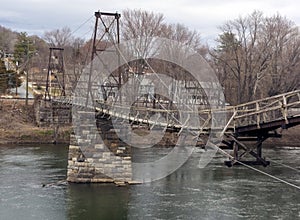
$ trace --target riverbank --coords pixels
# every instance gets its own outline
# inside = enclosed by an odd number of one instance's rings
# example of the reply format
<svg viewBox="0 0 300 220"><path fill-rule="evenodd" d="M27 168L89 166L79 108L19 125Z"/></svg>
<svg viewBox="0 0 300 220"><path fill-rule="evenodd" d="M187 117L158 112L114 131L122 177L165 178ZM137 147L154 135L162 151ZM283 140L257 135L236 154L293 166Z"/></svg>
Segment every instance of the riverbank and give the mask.
<svg viewBox="0 0 300 220"><path fill-rule="evenodd" d="M264 143L264 146L285 146L296 147L300 147L300 125L287 129L283 129L283 130L279 132L283 135L282 136L281 138L271 138L267 139Z"/></svg>
<svg viewBox="0 0 300 220"><path fill-rule="evenodd" d="M29 100L28 106L26 106L24 100L16 100L4 99L0 101L0 115L1 113L0 122L0 144L18 144L41 143L69 143L70 138L70 134L72 130L71 126L66 126L57 128L55 126L47 127L38 127L35 122L34 113L33 100Z"/></svg>

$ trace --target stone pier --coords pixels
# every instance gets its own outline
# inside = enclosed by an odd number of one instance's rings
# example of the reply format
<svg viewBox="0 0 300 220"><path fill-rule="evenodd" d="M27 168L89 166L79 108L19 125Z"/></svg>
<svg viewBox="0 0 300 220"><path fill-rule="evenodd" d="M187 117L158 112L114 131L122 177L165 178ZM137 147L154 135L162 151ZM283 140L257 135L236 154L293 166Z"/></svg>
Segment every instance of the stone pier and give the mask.
<svg viewBox="0 0 300 220"><path fill-rule="evenodd" d="M78 111L75 117L79 120L73 120L74 132L71 136L69 148L68 162L67 179L69 182L80 183L98 183L113 182L117 184L121 184L130 183L132 180L132 168L131 163L130 148L123 143L116 134L115 129L112 125L110 120L106 118L95 118L95 112Z"/></svg>
<svg viewBox="0 0 300 220"><path fill-rule="evenodd" d="M35 120L37 125L40 127L48 127L54 125L71 125L72 121L71 107L70 106L63 103L61 103L50 101L45 101L42 96L38 96L35 100L34 105Z"/></svg>

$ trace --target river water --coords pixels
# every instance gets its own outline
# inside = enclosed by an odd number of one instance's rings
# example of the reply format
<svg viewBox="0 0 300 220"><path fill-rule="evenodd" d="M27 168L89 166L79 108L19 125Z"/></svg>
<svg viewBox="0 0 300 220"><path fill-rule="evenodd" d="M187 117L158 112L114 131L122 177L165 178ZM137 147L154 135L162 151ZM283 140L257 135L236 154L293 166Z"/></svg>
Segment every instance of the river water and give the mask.
<svg viewBox="0 0 300 220"><path fill-rule="evenodd" d="M215 158L208 166L202 169L196 168L201 152L195 152L186 164L174 173L164 179L147 184L119 187L109 184L68 184L61 180L66 180L67 152L67 146L59 145L42 145L40 146L0 146L0 220L23 219L53 219L57 220L72 219L169 219L290 219L300 219L300 190L274 180L266 176L244 167L238 166L229 169L223 165L224 158L220 157ZM264 153L274 161L284 163L295 169L300 169L300 148L284 147L275 147L264 150ZM300 186L300 172L278 164L272 163L268 168L258 167L258 168L275 176Z"/></svg>

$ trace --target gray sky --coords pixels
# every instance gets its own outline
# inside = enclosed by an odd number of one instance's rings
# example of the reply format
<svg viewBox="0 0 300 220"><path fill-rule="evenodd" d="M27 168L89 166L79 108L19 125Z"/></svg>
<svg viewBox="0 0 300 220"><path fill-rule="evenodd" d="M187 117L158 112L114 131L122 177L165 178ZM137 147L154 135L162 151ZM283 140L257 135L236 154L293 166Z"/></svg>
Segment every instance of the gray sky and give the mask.
<svg viewBox="0 0 300 220"><path fill-rule="evenodd" d="M105 0L72 0L74 1L61 0L0 0L0 25L10 28L17 31L25 31L30 34L35 34L42 36L44 31L56 29L66 26L71 28L76 36L87 38L91 37L94 19L90 19L86 24L76 31L78 27L90 18L92 18L95 11L116 12L121 12L125 9L141 9L150 11L163 13L167 22L174 23L181 23L186 25L192 29L198 30L201 34L203 42L211 45L220 32L217 27L229 20L249 14L255 10L263 11L265 15L272 15L278 13L293 21L300 27L300 1L296 0L198 0Z"/></svg>

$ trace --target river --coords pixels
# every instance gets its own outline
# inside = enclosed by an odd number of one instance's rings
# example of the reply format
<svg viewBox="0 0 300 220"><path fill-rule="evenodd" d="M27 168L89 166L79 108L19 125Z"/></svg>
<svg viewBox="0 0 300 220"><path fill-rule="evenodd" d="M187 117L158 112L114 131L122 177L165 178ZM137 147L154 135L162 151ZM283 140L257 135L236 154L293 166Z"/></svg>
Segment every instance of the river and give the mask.
<svg viewBox="0 0 300 220"><path fill-rule="evenodd" d="M123 187L117 187L111 184L65 184L67 161L67 146L61 145L36 145L34 146L0 146L0 220L31 219L51 219L55 220L74 219L101 219L105 220L116 219L220 219L300 219L300 190L270 178L247 168L240 166L228 168L223 165L224 158L220 157L215 158L207 167L200 170L197 166L201 151L196 151L185 165L169 176L161 180L141 185L134 185ZM278 162L284 163L298 170L294 170L275 163L266 168L258 167L260 169L275 176L300 186L300 148L286 147L275 147L264 150L265 155Z"/></svg>

